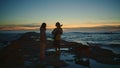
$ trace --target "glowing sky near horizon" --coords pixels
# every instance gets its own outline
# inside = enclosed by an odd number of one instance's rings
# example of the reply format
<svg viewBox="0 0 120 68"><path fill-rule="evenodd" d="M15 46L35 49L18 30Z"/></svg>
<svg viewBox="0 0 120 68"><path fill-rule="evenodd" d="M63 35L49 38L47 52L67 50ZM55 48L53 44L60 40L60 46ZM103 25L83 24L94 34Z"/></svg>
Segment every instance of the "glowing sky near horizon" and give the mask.
<svg viewBox="0 0 120 68"><path fill-rule="evenodd" d="M39 25L43 22L46 22L48 26L49 27L53 27L54 25L57 21L61 22L64 26L69 27L80 27L84 26L89 27L96 25L96 26L103 25L120 25L120 0L0 0L0 25L3 26L7 25L9 26L14 25L18 25L35 26L41 26Z"/></svg>

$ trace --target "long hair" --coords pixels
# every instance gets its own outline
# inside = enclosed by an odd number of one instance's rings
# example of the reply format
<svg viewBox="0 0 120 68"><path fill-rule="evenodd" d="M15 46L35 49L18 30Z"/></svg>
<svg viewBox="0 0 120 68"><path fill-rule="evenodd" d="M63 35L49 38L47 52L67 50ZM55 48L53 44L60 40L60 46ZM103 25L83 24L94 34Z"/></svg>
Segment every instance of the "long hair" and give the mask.
<svg viewBox="0 0 120 68"><path fill-rule="evenodd" d="M43 27L46 31L46 23L42 23L41 28L40 26L40 31Z"/></svg>

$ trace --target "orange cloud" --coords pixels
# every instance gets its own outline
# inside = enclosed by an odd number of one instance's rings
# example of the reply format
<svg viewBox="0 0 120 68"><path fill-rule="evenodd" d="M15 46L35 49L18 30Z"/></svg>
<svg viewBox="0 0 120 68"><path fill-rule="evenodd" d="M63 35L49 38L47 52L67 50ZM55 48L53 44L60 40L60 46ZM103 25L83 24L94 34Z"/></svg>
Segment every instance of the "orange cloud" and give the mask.
<svg viewBox="0 0 120 68"><path fill-rule="evenodd" d="M1 28L0 26L0 30L35 30L39 28L40 27L30 27L18 26L2 26Z"/></svg>
<svg viewBox="0 0 120 68"><path fill-rule="evenodd" d="M63 28L92 28L96 27L109 26L120 26L120 24L102 24L98 23L100 24L90 23L87 23L83 24L72 25L68 24L70 25L64 25Z"/></svg>
<svg viewBox="0 0 120 68"><path fill-rule="evenodd" d="M115 27L120 26L120 24L119 23L113 24L115 23L111 24L113 23L109 24L105 24L97 23L98 24L92 23L86 23L84 24L79 24L75 25L71 24L63 24L62 28L96 28L101 27L99 28L104 27L106 27L111 26ZM32 26L19 25L15 25L11 26L7 25L8 26L0 26L0 30L39 30L40 26L34 26L30 25ZM47 25L47 28L50 29L51 28L55 28L55 26L53 25ZM112 29L115 30L114 28ZM112 27L110 27L110 28L111 28Z"/></svg>

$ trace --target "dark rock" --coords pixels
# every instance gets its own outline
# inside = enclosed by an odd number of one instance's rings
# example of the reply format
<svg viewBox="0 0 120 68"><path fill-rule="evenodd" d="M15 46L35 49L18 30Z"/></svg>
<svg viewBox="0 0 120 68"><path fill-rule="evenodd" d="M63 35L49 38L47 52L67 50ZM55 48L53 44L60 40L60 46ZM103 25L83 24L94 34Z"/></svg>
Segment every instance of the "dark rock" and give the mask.
<svg viewBox="0 0 120 68"><path fill-rule="evenodd" d="M36 67L40 67L43 65L39 65L39 57L40 45L40 41L36 41L36 39L39 39L39 33L32 32L28 32L28 33L23 34L20 38L12 42L6 47L1 50L0 55L0 62L2 65L2 67L0 67L1 68L9 68L7 67L17 68L21 66L24 66L24 62L27 61L28 61L32 62L35 66ZM82 64L87 66L88 64L89 66L89 60L85 61L80 59L86 58L88 59L90 58L96 60L98 62L108 64L120 64L120 55L118 54L113 53L111 50L101 48L100 46L90 46L84 45L80 43L73 42L69 42L64 40L61 41L61 46L59 47L64 48L68 48L70 49L69 53L71 53L75 55L75 59L77 59L80 61L76 61L76 64ZM45 60L47 61L45 62L48 62L45 64L50 65L58 66L60 65L65 66L69 65L67 63L59 59L59 56L57 59L57 55L53 52L50 53L46 52L46 58L49 58ZM51 40L47 40L47 49L52 48L54 48L53 43L53 41ZM47 66L42 66L45 67Z"/></svg>

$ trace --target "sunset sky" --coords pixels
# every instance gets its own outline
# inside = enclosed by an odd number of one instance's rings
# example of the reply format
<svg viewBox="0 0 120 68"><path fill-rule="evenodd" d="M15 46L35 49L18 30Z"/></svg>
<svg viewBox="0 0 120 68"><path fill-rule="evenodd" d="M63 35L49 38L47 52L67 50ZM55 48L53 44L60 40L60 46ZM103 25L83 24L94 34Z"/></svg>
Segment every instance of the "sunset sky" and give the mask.
<svg viewBox="0 0 120 68"><path fill-rule="evenodd" d="M118 26L120 29L120 0L0 0L0 30L5 30L9 29L13 30L18 29L37 29L43 22L47 23L47 28L51 28L54 27L56 22L59 21L62 25L63 23L63 28L72 28L89 27L100 27L107 26L105 27L111 26L112 28Z"/></svg>

